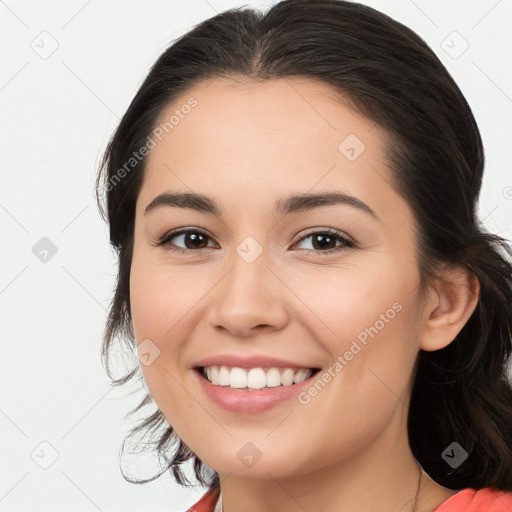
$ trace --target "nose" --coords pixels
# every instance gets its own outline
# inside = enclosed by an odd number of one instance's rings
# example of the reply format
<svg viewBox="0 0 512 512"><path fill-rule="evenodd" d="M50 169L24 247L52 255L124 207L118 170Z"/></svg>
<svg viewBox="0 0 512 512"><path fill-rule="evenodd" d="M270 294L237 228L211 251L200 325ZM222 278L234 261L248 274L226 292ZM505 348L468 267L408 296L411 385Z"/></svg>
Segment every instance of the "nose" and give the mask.
<svg viewBox="0 0 512 512"><path fill-rule="evenodd" d="M246 338L262 332L282 329L286 324L288 318L286 304L286 287L283 283L283 277L277 277L277 272L269 267L269 262L264 253L254 261L248 262L235 253L231 266L216 287L212 296L207 316L210 326L217 330L224 330L237 337Z"/></svg>

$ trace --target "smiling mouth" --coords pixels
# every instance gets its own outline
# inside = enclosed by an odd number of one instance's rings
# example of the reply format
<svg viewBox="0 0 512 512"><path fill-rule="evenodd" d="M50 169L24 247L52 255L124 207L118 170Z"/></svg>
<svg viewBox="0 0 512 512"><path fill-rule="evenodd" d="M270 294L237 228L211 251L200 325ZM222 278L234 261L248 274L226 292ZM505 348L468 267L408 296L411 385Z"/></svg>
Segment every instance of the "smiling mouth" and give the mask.
<svg viewBox="0 0 512 512"><path fill-rule="evenodd" d="M321 370L320 368L297 368L275 367L257 367L248 369L237 367L231 367L223 365L213 365L207 367L201 366L193 368L200 374L200 376L214 386L221 386L229 389L250 391L263 390L279 387L286 387L293 386L311 378Z"/></svg>

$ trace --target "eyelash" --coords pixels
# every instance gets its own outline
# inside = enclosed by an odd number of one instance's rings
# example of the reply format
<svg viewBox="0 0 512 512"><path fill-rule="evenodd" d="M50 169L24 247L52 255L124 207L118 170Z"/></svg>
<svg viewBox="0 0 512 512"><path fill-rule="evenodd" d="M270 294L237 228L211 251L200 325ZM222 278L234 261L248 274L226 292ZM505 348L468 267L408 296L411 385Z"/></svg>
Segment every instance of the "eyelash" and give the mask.
<svg viewBox="0 0 512 512"><path fill-rule="evenodd" d="M325 255L335 253L347 248L357 248L357 243L341 235L340 231L328 228L322 230L312 231L306 234L296 242L296 244L311 236L320 234L324 235L328 235L343 243L343 245L330 249L322 250L302 249L310 253L315 253ZM206 248L196 249L184 249L171 245L170 242L174 237L184 234L192 233L201 234L211 240L211 237L201 230L196 228L191 228L181 229L181 228L165 234L156 241L155 246L163 246L167 245L168 250L183 254L188 254Z"/></svg>

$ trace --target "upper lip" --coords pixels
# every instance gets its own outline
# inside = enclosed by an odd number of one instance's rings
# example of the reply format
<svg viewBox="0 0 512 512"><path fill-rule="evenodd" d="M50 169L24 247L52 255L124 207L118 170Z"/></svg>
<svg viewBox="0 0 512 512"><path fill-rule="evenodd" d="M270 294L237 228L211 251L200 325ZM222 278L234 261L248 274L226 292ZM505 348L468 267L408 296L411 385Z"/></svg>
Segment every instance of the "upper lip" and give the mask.
<svg viewBox="0 0 512 512"><path fill-rule="evenodd" d="M230 354L220 354L213 356L204 358L196 362L192 367L202 367L216 365L222 366L246 368L263 367L304 368L320 368L317 366L311 365L307 363L300 363L286 360L264 355L255 355L245 356Z"/></svg>

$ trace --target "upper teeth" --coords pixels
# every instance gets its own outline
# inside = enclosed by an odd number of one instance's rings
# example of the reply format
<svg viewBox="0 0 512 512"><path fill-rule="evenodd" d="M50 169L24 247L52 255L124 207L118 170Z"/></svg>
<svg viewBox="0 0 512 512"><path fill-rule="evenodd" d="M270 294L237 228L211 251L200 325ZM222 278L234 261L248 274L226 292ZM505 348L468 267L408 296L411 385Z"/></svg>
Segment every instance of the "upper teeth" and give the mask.
<svg viewBox="0 0 512 512"><path fill-rule="evenodd" d="M308 369L302 368L298 370L291 368L285 368L271 367L265 370L261 367L248 369L237 367L231 367L214 365L203 368L203 372L211 383L215 385L225 386L229 386L233 388L240 388L261 389L265 387L276 387L281 385L286 386L302 382L312 375L312 369Z"/></svg>

